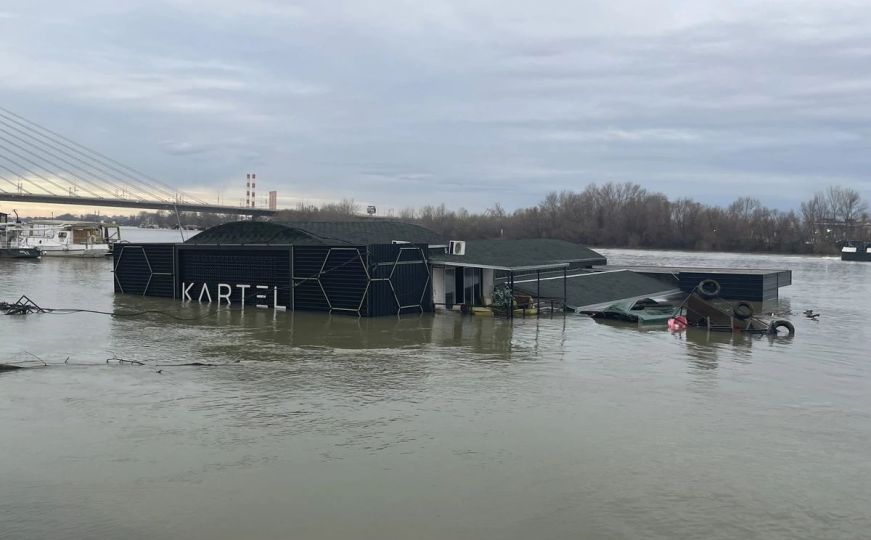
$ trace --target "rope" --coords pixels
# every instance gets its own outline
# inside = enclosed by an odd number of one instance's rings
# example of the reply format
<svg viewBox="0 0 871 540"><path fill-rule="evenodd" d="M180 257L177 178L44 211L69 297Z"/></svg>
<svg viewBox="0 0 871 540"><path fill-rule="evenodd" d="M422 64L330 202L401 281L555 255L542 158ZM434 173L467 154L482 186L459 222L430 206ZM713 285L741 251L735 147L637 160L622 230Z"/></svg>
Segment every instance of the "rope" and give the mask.
<svg viewBox="0 0 871 540"><path fill-rule="evenodd" d="M244 310L244 307L221 309L220 305L206 313L195 317L183 317L164 310L116 311L105 311L82 308L50 308L42 307L25 295L23 295L14 303L0 302L0 312L6 315L24 315L34 313L42 314L65 315L84 313L98 314L121 318L128 317L137 317L151 314L160 315L181 321L192 321L201 320L212 316L220 312L239 311ZM246 302L255 297L257 293L249 293L244 298Z"/></svg>
<svg viewBox="0 0 871 540"><path fill-rule="evenodd" d="M111 312L84 308L49 308L41 306L25 295L21 295L14 303L0 301L0 312L6 315L24 315L34 313L60 315L66 315L82 313L100 314L115 317L137 317L151 314L160 315L181 321L192 321L201 320L212 316L220 312L243 310L245 307L221 309L220 302L216 308L202 315L193 317L184 317L162 310L146 310L122 312L115 311ZM356 250L356 256L349 257L346 261L334 267L308 278L294 278L291 288L295 288L312 279L319 279L323 276L338 270L351 263L361 261L359 250ZM243 297L245 302L257 296L258 292L252 292ZM402 297L412 294L411 292L405 292ZM300 283L295 283L296 279L300 279Z"/></svg>

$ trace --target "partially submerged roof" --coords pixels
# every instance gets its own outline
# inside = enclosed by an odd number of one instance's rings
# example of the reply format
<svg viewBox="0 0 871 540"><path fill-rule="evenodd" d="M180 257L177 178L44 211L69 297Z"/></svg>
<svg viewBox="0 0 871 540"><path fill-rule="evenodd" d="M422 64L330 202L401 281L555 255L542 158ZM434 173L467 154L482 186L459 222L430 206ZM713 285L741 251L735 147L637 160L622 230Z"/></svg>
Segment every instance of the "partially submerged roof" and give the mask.
<svg viewBox="0 0 871 540"><path fill-rule="evenodd" d="M420 226L396 221L373 219L338 222L282 222L242 221L226 223L203 231L185 242L189 244L269 244L280 245L295 244L350 245L389 244L395 241L432 245L444 245L445 243L435 232Z"/></svg>
<svg viewBox="0 0 871 540"><path fill-rule="evenodd" d="M431 256L432 262L449 266L468 266L510 271L520 271L561 267L603 265L607 262L604 256L586 247L562 240L548 239L536 239L514 240L500 239L496 240L479 240L467 241L464 255L435 254Z"/></svg>
<svg viewBox="0 0 871 540"><path fill-rule="evenodd" d="M574 272L569 274L564 285L562 272L548 275L540 279L540 293L543 298L562 299L565 291L566 297L566 307L574 311L596 309L623 300L670 295L680 292L677 286L657 279L627 270L597 272ZM537 281L535 277L515 280L515 290L534 296L537 294Z"/></svg>

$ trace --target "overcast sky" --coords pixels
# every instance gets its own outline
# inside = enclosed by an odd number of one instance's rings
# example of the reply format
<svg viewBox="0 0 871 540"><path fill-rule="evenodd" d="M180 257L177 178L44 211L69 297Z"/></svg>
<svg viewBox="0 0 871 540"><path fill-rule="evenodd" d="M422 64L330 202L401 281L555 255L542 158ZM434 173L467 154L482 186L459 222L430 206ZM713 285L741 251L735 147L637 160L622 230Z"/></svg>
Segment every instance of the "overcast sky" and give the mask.
<svg viewBox="0 0 871 540"><path fill-rule="evenodd" d="M756 196L771 207L792 208L828 183L852 186L871 199L871 4L866 2L802 1L457 0L277 1L264 0L68 1L0 1L0 93L2 105L181 188L238 204L246 172L257 172L261 192L278 189L281 203L349 198L385 209L439 203L481 211L498 201L509 209L538 203L549 190L582 189L590 182L631 181L674 197L686 196L722 205L741 195Z"/></svg>

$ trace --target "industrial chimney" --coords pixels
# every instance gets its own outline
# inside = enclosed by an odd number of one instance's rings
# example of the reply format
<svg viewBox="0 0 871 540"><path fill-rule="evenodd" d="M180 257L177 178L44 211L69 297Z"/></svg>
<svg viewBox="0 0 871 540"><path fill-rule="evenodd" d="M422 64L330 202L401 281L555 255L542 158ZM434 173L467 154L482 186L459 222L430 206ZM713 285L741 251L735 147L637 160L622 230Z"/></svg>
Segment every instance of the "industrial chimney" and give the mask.
<svg viewBox="0 0 871 540"><path fill-rule="evenodd" d="M256 183L255 174L253 173L252 172L250 176L251 180L251 203L250 205L252 208L256 206L256 197L255 193L256 187Z"/></svg>

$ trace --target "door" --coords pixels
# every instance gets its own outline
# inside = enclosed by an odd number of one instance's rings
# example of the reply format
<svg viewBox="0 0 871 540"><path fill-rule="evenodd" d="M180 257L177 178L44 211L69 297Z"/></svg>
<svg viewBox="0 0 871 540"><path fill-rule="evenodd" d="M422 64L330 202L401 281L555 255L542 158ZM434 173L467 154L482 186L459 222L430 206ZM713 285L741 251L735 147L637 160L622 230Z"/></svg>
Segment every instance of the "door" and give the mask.
<svg viewBox="0 0 871 540"><path fill-rule="evenodd" d="M456 296L455 301L457 304L461 304L465 303L464 290L464 285L465 281L463 268L457 268L455 271L455 292Z"/></svg>
<svg viewBox="0 0 871 540"><path fill-rule="evenodd" d="M463 268L464 280L464 303L471 305L476 305L475 288L475 275L476 273L474 268Z"/></svg>
<svg viewBox="0 0 871 540"><path fill-rule="evenodd" d="M444 271L443 281L444 287L444 301L446 309L451 309L456 302L456 283L455 268L445 268Z"/></svg>

